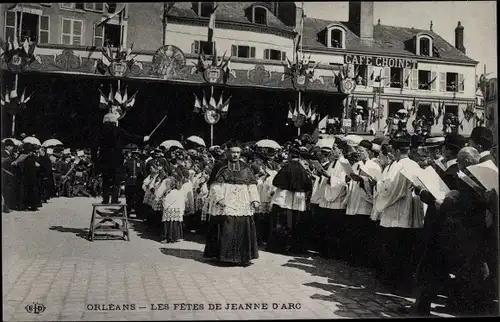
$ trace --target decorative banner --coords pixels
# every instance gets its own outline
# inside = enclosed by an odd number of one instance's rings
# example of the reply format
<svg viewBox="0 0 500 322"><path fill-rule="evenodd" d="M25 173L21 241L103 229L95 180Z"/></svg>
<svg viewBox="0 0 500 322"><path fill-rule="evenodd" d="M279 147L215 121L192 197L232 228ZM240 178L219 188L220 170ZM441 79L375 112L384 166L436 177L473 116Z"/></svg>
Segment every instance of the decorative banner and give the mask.
<svg viewBox="0 0 500 322"><path fill-rule="evenodd" d="M207 59L203 52L199 54L197 63L195 63L191 71L191 74L198 73L202 73L205 81L211 85L216 84L223 83L225 84L228 80L230 74L236 79L236 73L230 69L230 63L231 57L226 59L226 51L222 57L218 58L216 49L214 47L214 53L211 59Z"/></svg>
<svg viewBox="0 0 500 322"><path fill-rule="evenodd" d="M10 72L17 74L23 72L26 67L36 60L40 64L42 64L41 58L34 54L36 47L36 42L32 42L27 39L21 44L19 44L16 37L12 42L9 37L8 42L4 42L0 37L0 47L2 51L0 56L5 62Z"/></svg>
<svg viewBox="0 0 500 322"><path fill-rule="evenodd" d="M128 91L126 86L124 93L123 94L119 88L114 93L111 84L110 87L110 92L107 98L99 88L100 98L100 103L99 108L105 110L107 109L109 113L115 113L119 115L119 120L123 118L130 109L134 106L135 102L135 98L138 91L128 98Z"/></svg>
<svg viewBox="0 0 500 322"><path fill-rule="evenodd" d="M194 93L195 99L193 112L198 113L203 113L205 119L208 124L213 125L219 122L220 119L226 117L228 112L229 105L231 97L224 101L222 92L218 100L216 100L213 94L213 86L211 89L211 95L209 99L205 98L205 94L203 91L203 96L201 101Z"/></svg>
<svg viewBox="0 0 500 322"><path fill-rule="evenodd" d="M6 110L9 114L15 115L18 110L23 110L26 106L27 102L32 98L33 93L26 97L26 89L23 90L21 97L18 97L17 90L14 89L10 91L6 88L5 93L0 93L0 102L1 108Z"/></svg>
<svg viewBox="0 0 500 322"><path fill-rule="evenodd" d="M341 80L339 85L339 89L342 93L347 95L351 94L354 90L356 86L356 82L349 78L347 78L342 80Z"/></svg>
<svg viewBox="0 0 500 322"><path fill-rule="evenodd" d="M111 76L119 78L125 76L128 72L135 64L139 69L143 69L142 63L134 59L138 54L133 57L132 58L131 54L133 47L133 43L130 48L126 49L125 48L117 49L113 58L113 53L112 48L108 45L102 48L101 52L102 56L101 59L97 60L94 66L96 70L104 76L108 71ZM90 50L89 59L95 49L95 47Z"/></svg>
<svg viewBox="0 0 500 322"><path fill-rule="evenodd" d="M157 50L153 56L152 65L152 72L153 74L162 76L165 79L177 77L182 68L186 67L186 59L184 54L181 49L175 46L171 45L165 45Z"/></svg>
<svg viewBox="0 0 500 322"><path fill-rule="evenodd" d="M297 53L297 59L293 64L287 57L286 59L285 72L282 78L282 82L286 77L290 78L295 89L299 91L304 91L307 87L309 83L310 79L314 78L314 72L320 62L317 62L313 67L310 61L311 55L307 59L304 54L299 60L299 53Z"/></svg>

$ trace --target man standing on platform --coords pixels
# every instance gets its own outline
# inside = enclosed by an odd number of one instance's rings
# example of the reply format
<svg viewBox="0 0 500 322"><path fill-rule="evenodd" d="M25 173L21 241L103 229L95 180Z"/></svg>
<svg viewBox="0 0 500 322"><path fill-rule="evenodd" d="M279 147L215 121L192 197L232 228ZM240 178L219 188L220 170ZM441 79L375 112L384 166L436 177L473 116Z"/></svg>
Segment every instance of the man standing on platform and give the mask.
<svg viewBox="0 0 500 322"><path fill-rule="evenodd" d="M140 144L149 140L149 135L144 137L132 135L127 132L118 126L119 115L111 113L107 113L104 117L102 126L98 135L98 141L97 146L98 150L97 161L98 171L102 173L103 183L103 204L108 204L111 196L111 203L115 204L119 202L119 197L121 178L123 171L123 149L125 144L130 143Z"/></svg>
<svg viewBox="0 0 500 322"><path fill-rule="evenodd" d="M240 160L241 150L237 142L232 142L228 145L230 156L228 161L217 164L212 171L208 184L210 188L211 210L210 226L203 257L214 258L221 262L248 266L251 260L258 258L257 238L253 215L259 206L259 197L257 189L257 181L250 166Z"/></svg>

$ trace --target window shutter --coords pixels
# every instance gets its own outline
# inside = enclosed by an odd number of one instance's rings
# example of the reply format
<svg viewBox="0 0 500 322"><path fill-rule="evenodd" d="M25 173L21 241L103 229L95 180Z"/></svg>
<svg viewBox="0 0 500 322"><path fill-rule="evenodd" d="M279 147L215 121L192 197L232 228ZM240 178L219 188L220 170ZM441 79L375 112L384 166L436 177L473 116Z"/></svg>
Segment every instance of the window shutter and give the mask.
<svg viewBox="0 0 500 322"><path fill-rule="evenodd" d="M196 54L200 53L199 52L200 42L195 40L192 44L191 47L191 53Z"/></svg>
<svg viewBox="0 0 500 322"><path fill-rule="evenodd" d="M264 52L264 59L269 60L270 58L270 51L269 49L265 49Z"/></svg>
<svg viewBox="0 0 500 322"><path fill-rule="evenodd" d="M432 91L436 91L437 89L438 80L434 78L438 75L437 74L436 72L431 72L431 81L433 81L433 83L431 85L431 89Z"/></svg>
<svg viewBox="0 0 500 322"><path fill-rule="evenodd" d="M49 39L50 21L50 17L48 16L39 16L39 37L38 42L44 44L49 43Z"/></svg>
<svg viewBox="0 0 500 322"><path fill-rule="evenodd" d="M254 47L250 47L250 58L255 58L256 50L256 48Z"/></svg>
<svg viewBox="0 0 500 322"><path fill-rule="evenodd" d="M386 86L390 86L392 80L391 77L391 68L389 67L384 67L384 75L385 79L383 80L382 81L383 86L388 87Z"/></svg>
<svg viewBox="0 0 500 322"><path fill-rule="evenodd" d="M439 87L440 91L446 91L446 73L440 73L439 78L439 83L440 83Z"/></svg>
<svg viewBox="0 0 500 322"><path fill-rule="evenodd" d="M282 61L286 60L286 52L281 52L281 59Z"/></svg>
<svg viewBox="0 0 500 322"><path fill-rule="evenodd" d="M403 87L406 88L410 88L410 83L411 81L409 77L410 75L411 70L407 69L403 69Z"/></svg>
<svg viewBox="0 0 500 322"><path fill-rule="evenodd" d="M237 57L238 55L238 49L236 45L232 45L231 48L231 55Z"/></svg>
<svg viewBox="0 0 500 322"><path fill-rule="evenodd" d="M89 3L85 2L84 5L84 9L86 10L93 11L94 9L94 3Z"/></svg>
<svg viewBox="0 0 500 322"><path fill-rule="evenodd" d="M103 12L104 8L104 3L100 3L101 2L97 3L94 3L94 10L99 12Z"/></svg>
<svg viewBox="0 0 500 322"><path fill-rule="evenodd" d="M6 13L5 28L5 35L6 39L4 40L8 41L8 39L13 40L17 32L16 23L17 17L16 13L11 11L7 11Z"/></svg>
<svg viewBox="0 0 500 322"><path fill-rule="evenodd" d="M368 75L367 76L367 85L369 86L373 86L373 79L375 77L374 73L374 69L373 66L368 66L367 70ZM372 76L373 74L373 77Z"/></svg>
<svg viewBox="0 0 500 322"><path fill-rule="evenodd" d="M414 69L415 70L411 70L411 89L418 89L418 81L419 83L418 74L418 70Z"/></svg>
<svg viewBox="0 0 500 322"><path fill-rule="evenodd" d="M464 75L462 74L458 74L458 86L459 92L463 93L464 91L465 86L464 81Z"/></svg>

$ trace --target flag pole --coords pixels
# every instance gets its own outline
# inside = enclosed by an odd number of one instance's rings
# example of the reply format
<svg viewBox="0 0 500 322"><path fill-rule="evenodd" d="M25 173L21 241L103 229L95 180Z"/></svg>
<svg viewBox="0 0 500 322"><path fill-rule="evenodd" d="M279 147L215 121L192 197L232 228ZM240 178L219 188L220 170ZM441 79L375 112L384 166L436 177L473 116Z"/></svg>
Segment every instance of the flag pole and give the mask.
<svg viewBox="0 0 500 322"><path fill-rule="evenodd" d="M211 146L215 145L214 144L213 140L214 138L213 130L214 128L213 124L210 124L210 138Z"/></svg>
<svg viewBox="0 0 500 322"><path fill-rule="evenodd" d="M300 111L301 103L301 91L299 91L298 94L298 103L299 109ZM301 133L300 127L299 125L297 128L297 133L299 138Z"/></svg>

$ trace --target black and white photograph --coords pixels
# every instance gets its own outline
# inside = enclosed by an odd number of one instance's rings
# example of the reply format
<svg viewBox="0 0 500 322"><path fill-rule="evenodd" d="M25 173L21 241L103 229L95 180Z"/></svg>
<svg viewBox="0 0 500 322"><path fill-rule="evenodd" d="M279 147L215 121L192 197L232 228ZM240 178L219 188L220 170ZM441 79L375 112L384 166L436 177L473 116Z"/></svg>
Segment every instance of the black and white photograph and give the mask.
<svg viewBox="0 0 500 322"><path fill-rule="evenodd" d="M0 3L0 45L2 248L3 321L78 321L363 319L491 317L500 315L499 219L497 49L497 1L459 1L183 2Z"/></svg>

